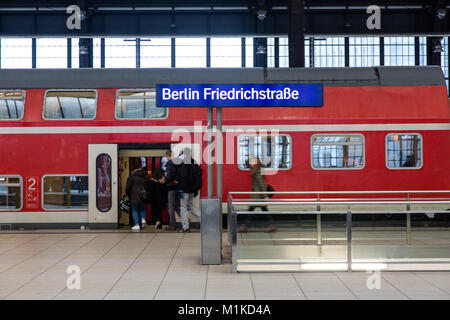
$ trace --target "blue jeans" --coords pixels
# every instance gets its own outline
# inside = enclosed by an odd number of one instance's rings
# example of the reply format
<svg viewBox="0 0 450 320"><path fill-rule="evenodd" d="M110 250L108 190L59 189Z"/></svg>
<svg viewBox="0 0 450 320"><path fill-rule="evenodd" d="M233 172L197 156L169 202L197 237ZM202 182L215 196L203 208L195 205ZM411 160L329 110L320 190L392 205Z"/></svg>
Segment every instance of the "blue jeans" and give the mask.
<svg viewBox="0 0 450 320"><path fill-rule="evenodd" d="M146 220L146 217L145 204L137 204L131 206L132 210L133 217L133 221L134 225L139 225L140 221L142 220Z"/></svg>

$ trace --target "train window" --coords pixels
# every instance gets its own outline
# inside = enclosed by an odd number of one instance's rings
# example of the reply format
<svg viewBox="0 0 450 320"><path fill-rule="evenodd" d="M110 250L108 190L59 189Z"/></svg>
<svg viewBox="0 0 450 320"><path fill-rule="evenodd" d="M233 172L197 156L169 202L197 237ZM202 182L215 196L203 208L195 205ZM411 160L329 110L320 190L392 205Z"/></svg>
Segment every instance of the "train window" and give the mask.
<svg viewBox="0 0 450 320"><path fill-rule="evenodd" d="M21 210L22 206L22 186L23 188L22 179L20 176L0 176L0 211L16 211Z"/></svg>
<svg viewBox="0 0 450 320"><path fill-rule="evenodd" d="M47 120L70 119L87 120L94 119L96 114L96 101L97 93L95 90L61 91L54 91L50 90L46 92L44 103L43 118Z"/></svg>
<svg viewBox="0 0 450 320"><path fill-rule="evenodd" d="M23 118L24 110L25 99L25 95L24 91L0 91L0 120L19 120Z"/></svg>
<svg viewBox="0 0 450 320"><path fill-rule="evenodd" d="M63 209L80 210L88 210L88 175L48 175L43 177L43 208L47 210L59 210Z"/></svg>
<svg viewBox="0 0 450 320"><path fill-rule="evenodd" d="M96 160L96 170L97 174L96 181L96 201L97 209L102 212L106 212L110 210L112 205L111 180L111 157L106 154L100 154Z"/></svg>
<svg viewBox="0 0 450 320"><path fill-rule="evenodd" d="M418 169L422 167L422 139L421 135L417 134L388 134L386 137L386 164L387 168L391 169L414 168Z"/></svg>
<svg viewBox="0 0 450 320"><path fill-rule="evenodd" d="M278 169L282 169L286 170L291 168L292 164L292 138L288 135L240 135L238 141L238 168L242 170L247 170L250 168L249 163L249 157L251 156L258 157L264 166L264 168Z"/></svg>
<svg viewBox="0 0 450 320"><path fill-rule="evenodd" d="M151 89L143 90L118 90L117 95L115 113L117 119L166 119L168 116L168 108L156 108L156 93L154 88Z"/></svg>
<svg viewBox="0 0 450 320"><path fill-rule="evenodd" d="M312 136L312 140L311 164L313 169L363 169L365 162L364 137L361 135L350 134L328 135L317 134Z"/></svg>

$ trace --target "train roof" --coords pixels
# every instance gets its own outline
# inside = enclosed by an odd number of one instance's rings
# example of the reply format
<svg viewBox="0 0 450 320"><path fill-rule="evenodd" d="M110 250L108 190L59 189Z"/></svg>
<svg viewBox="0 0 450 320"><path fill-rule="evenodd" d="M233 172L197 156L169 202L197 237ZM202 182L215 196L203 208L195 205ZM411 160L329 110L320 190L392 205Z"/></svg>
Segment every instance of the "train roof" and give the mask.
<svg viewBox="0 0 450 320"><path fill-rule="evenodd" d="M437 66L384 67L360 68L151 68L129 69L0 69L0 89L70 89L103 88L142 88L151 87L159 83L280 83L322 83L327 86L445 86L445 79L441 68Z"/></svg>

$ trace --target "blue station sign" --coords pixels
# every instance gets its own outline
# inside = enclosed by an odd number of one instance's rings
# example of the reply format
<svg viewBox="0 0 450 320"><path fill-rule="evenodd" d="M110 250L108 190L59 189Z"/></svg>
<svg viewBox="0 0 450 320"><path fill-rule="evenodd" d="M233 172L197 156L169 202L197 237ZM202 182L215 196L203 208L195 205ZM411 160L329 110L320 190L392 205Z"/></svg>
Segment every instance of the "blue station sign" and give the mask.
<svg viewBox="0 0 450 320"><path fill-rule="evenodd" d="M157 107L319 107L323 105L323 84L160 84L156 86L156 103Z"/></svg>

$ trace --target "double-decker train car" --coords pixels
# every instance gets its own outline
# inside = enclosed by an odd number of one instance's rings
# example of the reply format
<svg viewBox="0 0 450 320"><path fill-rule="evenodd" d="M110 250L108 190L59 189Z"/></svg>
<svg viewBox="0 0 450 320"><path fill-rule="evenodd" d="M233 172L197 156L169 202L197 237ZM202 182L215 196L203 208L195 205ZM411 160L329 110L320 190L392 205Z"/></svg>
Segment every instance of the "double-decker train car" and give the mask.
<svg viewBox="0 0 450 320"><path fill-rule="evenodd" d="M204 182L199 197L206 196L206 165L204 161L207 112L206 108L158 108L155 102L155 85L160 84L261 84L320 83L324 85L322 107L241 107L223 108L224 154L222 199L226 201L229 191L249 191L251 187L248 164L249 156L268 157L271 161L265 161L267 180L277 191L340 191L433 190L450 190L450 112L445 81L440 67L377 67L373 68L209 69L116 69L22 70L0 69L0 225L2 229L35 228L117 228L124 217L119 214L119 200L123 194L126 180L132 169L143 165L149 172L165 164L165 151L189 145L203 170ZM192 139L179 144L181 129Z"/></svg>

